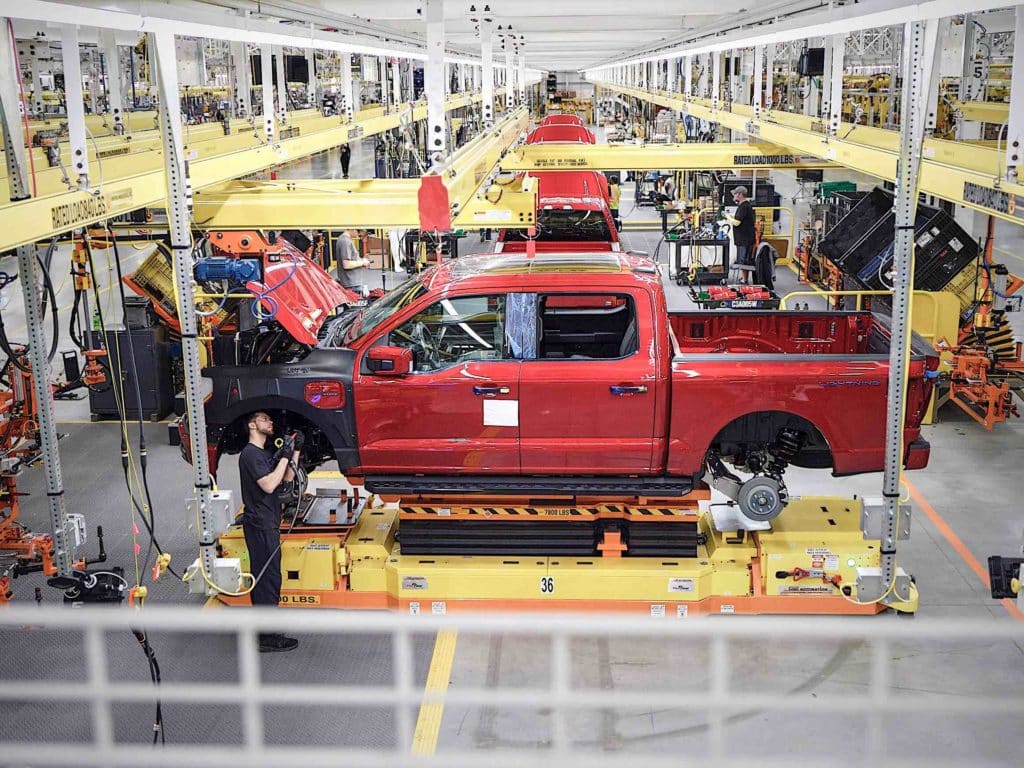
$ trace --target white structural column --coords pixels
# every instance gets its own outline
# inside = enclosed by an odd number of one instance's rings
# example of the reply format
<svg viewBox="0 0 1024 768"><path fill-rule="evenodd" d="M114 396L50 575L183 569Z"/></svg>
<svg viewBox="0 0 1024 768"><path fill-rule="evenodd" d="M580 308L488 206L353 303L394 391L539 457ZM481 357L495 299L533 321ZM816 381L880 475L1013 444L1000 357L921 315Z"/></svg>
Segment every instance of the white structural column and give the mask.
<svg viewBox="0 0 1024 768"><path fill-rule="evenodd" d="M526 98L525 55L519 55L516 75L517 83L517 103L521 105L526 104Z"/></svg>
<svg viewBox="0 0 1024 768"><path fill-rule="evenodd" d="M711 58L711 54L709 53L698 57L698 63L700 70L700 75L698 79L698 95L702 98L710 98Z"/></svg>
<svg viewBox="0 0 1024 768"><path fill-rule="evenodd" d="M241 41L231 41L234 98L233 105L235 118L249 118L252 114L251 101L250 70L250 60L246 43Z"/></svg>
<svg viewBox="0 0 1024 768"><path fill-rule="evenodd" d="M677 91L677 83L678 59L672 58L667 61L667 77L666 88L669 92L673 92Z"/></svg>
<svg viewBox="0 0 1024 768"><path fill-rule="evenodd" d="M425 89L427 98L428 114L427 124L428 132L428 156L432 166L441 166L444 160L446 145L446 120L444 98L446 87L444 82L446 71L444 60L444 13L443 0L424 0L423 12L426 23L427 55L425 70Z"/></svg>
<svg viewBox="0 0 1024 768"><path fill-rule="evenodd" d="M88 188L88 159L86 137L78 28L73 25L61 25L62 59L65 84L65 95L72 169L77 177L77 183L80 188Z"/></svg>
<svg viewBox="0 0 1024 768"><path fill-rule="evenodd" d="M112 118L114 131L119 134L124 132L123 113L123 102L121 85L120 61L115 31L110 30L100 30L100 39L103 50L106 79L107 109Z"/></svg>
<svg viewBox="0 0 1024 768"><path fill-rule="evenodd" d="M351 60L351 54L347 52L341 52L341 65L340 70L342 102L339 112L349 123L353 120L356 112L356 108L354 104L354 93Z"/></svg>
<svg viewBox="0 0 1024 768"><path fill-rule="evenodd" d="M774 83L773 79L774 69L774 56L776 47L774 43L768 43L765 48L765 82L764 89L765 95L764 99L765 115L770 114L774 104Z"/></svg>
<svg viewBox="0 0 1024 768"><path fill-rule="evenodd" d="M488 18L480 21L481 51L481 79L482 109L484 128L490 128L494 123L494 78L493 55L493 20Z"/></svg>
<svg viewBox="0 0 1024 768"><path fill-rule="evenodd" d="M306 48L304 53L307 67L308 82L307 83L307 100L309 105L315 107L319 106L318 91L318 80L316 70L316 58L314 48Z"/></svg>
<svg viewBox="0 0 1024 768"><path fill-rule="evenodd" d="M834 43L833 36L826 36L824 39L823 74L821 78L821 86L820 111L818 114L823 121L827 121L831 108L831 88L832 80Z"/></svg>
<svg viewBox="0 0 1024 768"><path fill-rule="evenodd" d="M264 131L266 140L272 143L275 139L274 105L272 75L272 47L264 44L261 48L261 84Z"/></svg>
<svg viewBox="0 0 1024 768"><path fill-rule="evenodd" d="M752 99L753 112L755 119L760 118L762 114L764 100L763 95L763 68L765 47L762 45L754 47L753 86L753 101Z"/></svg>
<svg viewBox="0 0 1024 768"><path fill-rule="evenodd" d="M881 572L875 580L859 573L857 595L858 601L880 600L884 602L909 598L909 577L900 578L896 570L896 552L900 499L900 477L906 449L903 438L906 400L906 371L910 342L910 297L913 279L914 228L918 198L919 172L924 138L925 102L937 65L938 21L907 23L904 28L902 73L903 91L899 153L894 210L895 217L894 266L892 305L892 328L889 360L888 395L886 421L885 466L883 480L883 531L880 544Z"/></svg>
<svg viewBox="0 0 1024 768"><path fill-rule="evenodd" d="M1017 5L1015 15L1015 50L1014 61L1015 65L1012 69L1009 115L1006 143L1006 177L1008 181L1019 183L1021 178L1020 170L1024 164L1024 5Z"/></svg>
<svg viewBox="0 0 1024 768"><path fill-rule="evenodd" d="M392 96L393 102L396 108L402 103L401 80L401 64L399 58L393 58L391 62L392 88Z"/></svg>
<svg viewBox="0 0 1024 768"><path fill-rule="evenodd" d="M829 79L825 81L827 92L827 112L823 110L823 117L828 119L827 130L828 135L837 136L842 116L842 93L846 35L836 35L831 37L831 49L826 51L826 56L831 56L826 65Z"/></svg>
<svg viewBox="0 0 1024 768"><path fill-rule="evenodd" d="M204 573L213 576L215 562L215 531L211 529L210 508L211 480L209 470L204 402L200 379L200 365L198 331L193 285L191 231L188 207L188 182L182 137L181 116L178 106L178 84L174 35L166 30L149 34L150 49L156 60L160 99L160 123L165 163L168 226L173 257L173 270L177 293L183 359L185 394L194 486L199 505L199 519L196 533L199 540L200 558ZM264 92L268 91L271 85L269 74L269 48L263 48L264 75Z"/></svg>
<svg viewBox="0 0 1024 768"><path fill-rule="evenodd" d="M691 55L686 55L684 58L684 91L686 99L690 99L693 95L693 59Z"/></svg>
<svg viewBox="0 0 1024 768"><path fill-rule="evenodd" d="M283 46L275 46L275 55L277 78L277 112L279 123L282 127L287 124L287 104L288 88L286 76L285 57Z"/></svg>
<svg viewBox="0 0 1024 768"><path fill-rule="evenodd" d="M719 105L720 92L721 88L721 75L722 53L716 51L711 54L712 60L712 93L711 97L713 109L717 109Z"/></svg>
<svg viewBox="0 0 1024 768"><path fill-rule="evenodd" d="M31 57L33 112L38 115L42 113L44 108L42 80L44 53L49 59L49 43L41 40L35 40L30 43Z"/></svg>
<svg viewBox="0 0 1024 768"><path fill-rule="evenodd" d="M67 532L62 476L52 394L48 375L47 345L44 333L44 320L37 288L40 283L34 245L25 245L17 248L18 262L29 342L28 356L32 369L38 373L33 378L33 395L37 404L40 447L46 480L46 493L49 510L54 549L54 559L58 576L70 576L74 553ZM14 44L6 24L0 24L0 121L8 175L9 199L16 202L30 197L27 156L21 127L20 100L14 54Z"/></svg>
<svg viewBox="0 0 1024 768"><path fill-rule="evenodd" d="M505 99L506 111L516 106L516 96L514 86L514 73L511 50L507 48L504 55L504 71Z"/></svg>

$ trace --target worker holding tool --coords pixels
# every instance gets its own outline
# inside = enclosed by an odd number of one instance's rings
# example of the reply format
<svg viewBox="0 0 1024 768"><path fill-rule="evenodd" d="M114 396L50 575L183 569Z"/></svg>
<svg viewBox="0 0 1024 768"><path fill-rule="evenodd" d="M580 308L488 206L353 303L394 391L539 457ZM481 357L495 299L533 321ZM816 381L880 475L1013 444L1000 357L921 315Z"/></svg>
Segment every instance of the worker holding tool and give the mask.
<svg viewBox="0 0 1024 768"><path fill-rule="evenodd" d="M239 459L239 470L243 505L242 526L250 560L250 571L255 581L251 593L253 606L279 606L282 580L280 527L281 521L281 505L277 493L282 483L293 480L305 438L300 431L287 436L273 454L267 450L267 440L275 435L273 419L264 411L256 411L248 419L249 441L242 450ZM259 652L289 651L297 648L297 639L274 633L261 633L259 637Z"/></svg>
<svg viewBox="0 0 1024 768"><path fill-rule="evenodd" d="M755 234L754 217L753 209L747 197L747 187L738 185L732 192L733 201L737 206L735 214L731 215L726 212L723 217L732 227L733 242L736 250L736 258L734 263L738 270L740 282L745 284L749 282L754 267L753 256L753 250L756 238Z"/></svg>

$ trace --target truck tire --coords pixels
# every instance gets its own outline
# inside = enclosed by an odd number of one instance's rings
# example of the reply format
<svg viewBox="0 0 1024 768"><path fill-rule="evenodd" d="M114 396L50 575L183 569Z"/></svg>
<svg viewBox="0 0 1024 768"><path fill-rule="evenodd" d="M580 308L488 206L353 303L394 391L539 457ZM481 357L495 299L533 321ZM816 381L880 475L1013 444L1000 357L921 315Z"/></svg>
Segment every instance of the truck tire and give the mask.
<svg viewBox="0 0 1024 768"><path fill-rule="evenodd" d="M750 479L741 486L737 499L740 511L746 517L755 522L767 522L781 514L789 498L784 485L772 477L761 475Z"/></svg>

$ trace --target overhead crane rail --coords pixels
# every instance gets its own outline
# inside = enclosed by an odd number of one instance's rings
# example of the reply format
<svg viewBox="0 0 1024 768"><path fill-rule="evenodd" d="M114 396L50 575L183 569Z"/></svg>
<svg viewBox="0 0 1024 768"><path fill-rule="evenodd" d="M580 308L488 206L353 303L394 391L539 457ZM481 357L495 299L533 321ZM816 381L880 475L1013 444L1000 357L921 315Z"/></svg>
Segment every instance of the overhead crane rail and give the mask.
<svg viewBox="0 0 1024 768"><path fill-rule="evenodd" d="M142 172L138 170L140 158L113 158L105 166L102 184L94 191L67 191L42 196L0 206L0 252L35 242L142 208L163 206L167 197L162 151L149 152ZM188 159L192 189L198 190L256 173L324 151L353 140L378 134L399 127L403 113L395 111L339 125L336 118L326 118L334 127L282 139L269 145L264 142L252 147L253 137L243 137L251 145L246 149L239 149L230 142L230 137L222 137L230 148L226 153ZM447 100L445 106L447 111L463 108L481 99L480 95L456 95ZM412 110L412 120L426 120L427 107L418 103ZM123 170L117 160L125 163Z"/></svg>
<svg viewBox="0 0 1024 768"><path fill-rule="evenodd" d="M755 139L788 148L792 152L827 159L843 167L885 180L895 181L899 148L899 131L841 123L836 137L826 137L822 119L775 110L760 119L754 117L753 107L736 104L715 109L709 99L685 98L680 94L640 89L603 81L594 81L600 87L719 124L732 130L744 132ZM1018 224L1024 224L1024 185L1000 179L1001 157L997 149L989 146L930 138L923 143L919 191Z"/></svg>
<svg viewBox="0 0 1024 768"><path fill-rule="evenodd" d="M840 167L835 163L812 154L798 154L784 147L763 143L718 142L712 143L632 145L612 144L577 145L547 143L526 145L509 155L500 163L503 171L590 170L604 171L626 169L641 171L654 170L711 170L769 168L815 169Z"/></svg>

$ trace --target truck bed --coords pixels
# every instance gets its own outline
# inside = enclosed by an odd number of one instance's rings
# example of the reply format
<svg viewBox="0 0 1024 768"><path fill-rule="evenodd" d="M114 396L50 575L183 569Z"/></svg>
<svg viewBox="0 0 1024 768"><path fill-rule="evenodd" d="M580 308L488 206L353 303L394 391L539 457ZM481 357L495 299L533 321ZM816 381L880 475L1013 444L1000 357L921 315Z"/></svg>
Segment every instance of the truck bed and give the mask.
<svg viewBox="0 0 1024 768"><path fill-rule="evenodd" d="M675 340L675 355L729 354L836 355L889 355L889 332L882 318L869 312L803 312L772 310L768 311L677 312L669 313L669 321ZM915 354L927 354L927 348L916 345Z"/></svg>
<svg viewBox="0 0 1024 768"><path fill-rule="evenodd" d="M810 467L830 467L838 475L877 471L883 466L887 385L889 377L889 331L885 319L869 312L752 311L748 312L671 312L669 318L673 346L671 411L668 450L670 472L683 473L697 471L700 463L692 457L704 446L734 442L729 436L743 435L748 440L769 442L781 426L795 426L811 437L795 465ZM924 374L936 361L934 350L918 336L914 339L908 389L905 440L908 468L923 467L927 460L924 443L918 443L921 419L932 389Z"/></svg>

